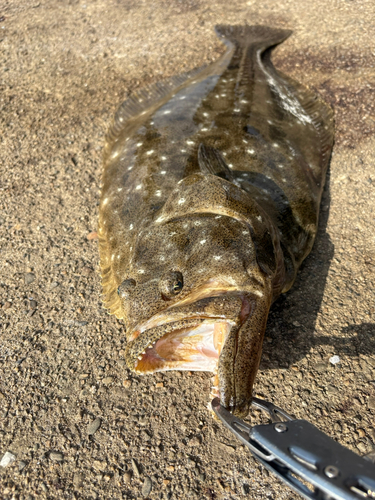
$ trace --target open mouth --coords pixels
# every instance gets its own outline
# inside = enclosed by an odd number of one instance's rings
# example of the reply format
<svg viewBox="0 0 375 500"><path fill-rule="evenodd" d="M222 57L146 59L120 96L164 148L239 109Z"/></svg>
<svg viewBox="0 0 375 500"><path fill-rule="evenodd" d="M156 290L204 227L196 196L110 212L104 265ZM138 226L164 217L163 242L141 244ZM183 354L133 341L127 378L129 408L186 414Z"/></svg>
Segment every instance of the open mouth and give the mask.
<svg viewBox="0 0 375 500"><path fill-rule="evenodd" d="M198 324L180 328L176 324L176 328L169 332L164 334L161 338L148 345L145 351L139 356L134 366L136 373L147 373L159 371L176 370L207 371L217 372L218 359L226 338L232 326L232 322L221 318L210 318L206 321L200 322Z"/></svg>

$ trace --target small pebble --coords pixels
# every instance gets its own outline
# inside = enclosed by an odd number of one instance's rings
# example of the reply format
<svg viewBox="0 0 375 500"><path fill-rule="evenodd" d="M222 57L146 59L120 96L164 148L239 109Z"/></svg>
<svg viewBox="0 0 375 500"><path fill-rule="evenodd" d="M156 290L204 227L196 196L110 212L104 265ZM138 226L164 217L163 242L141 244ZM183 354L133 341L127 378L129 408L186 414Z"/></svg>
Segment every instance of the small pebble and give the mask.
<svg viewBox="0 0 375 500"><path fill-rule="evenodd" d="M96 231L92 231L94 232L90 232L87 236L88 241L89 240L93 240L98 238L98 235Z"/></svg>
<svg viewBox="0 0 375 500"><path fill-rule="evenodd" d="M28 285L32 283L33 281L34 283L35 278L35 274L33 273L26 273L25 276L24 281L25 279L25 284Z"/></svg>
<svg viewBox="0 0 375 500"><path fill-rule="evenodd" d="M357 445L358 450L363 454L366 453L367 449L365 444L361 442L360 441Z"/></svg>
<svg viewBox="0 0 375 500"><path fill-rule="evenodd" d="M3 456L0 462L0 466L5 468L6 467L10 465L16 460L16 456L10 452L8 450Z"/></svg>
<svg viewBox="0 0 375 500"><path fill-rule="evenodd" d="M50 452L49 457L52 461L60 462L63 461L63 457L64 458L62 453L53 451L54 452Z"/></svg>
<svg viewBox="0 0 375 500"><path fill-rule="evenodd" d="M337 355L335 355L330 358L329 357L329 362L334 365L339 363L340 361L340 357Z"/></svg>
<svg viewBox="0 0 375 500"><path fill-rule="evenodd" d="M250 490L248 484L244 483L243 483L241 487L242 493L244 495L248 495L248 494Z"/></svg>
<svg viewBox="0 0 375 500"><path fill-rule="evenodd" d="M135 476L139 477L140 473L138 466L135 460L132 457L131 462L133 471L135 475Z"/></svg>
<svg viewBox="0 0 375 500"><path fill-rule="evenodd" d="M27 462L21 461L20 461L18 465L19 471L20 472L25 468L27 464L25 463Z"/></svg>
<svg viewBox="0 0 375 500"><path fill-rule="evenodd" d="M37 306L37 302L34 300L30 300L29 304L31 309L35 309Z"/></svg>
<svg viewBox="0 0 375 500"><path fill-rule="evenodd" d="M73 482L74 486L78 488L82 486L82 483L83 479L82 474L78 473L75 473L73 477Z"/></svg>
<svg viewBox="0 0 375 500"><path fill-rule="evenodd" d="M131 476L131 472L127 471L129 472L125 472L123 477L124 481L126 484L130 484L132 475Z"/></svg>
<svg viewBox="0 0 375 500"><path fill-rule="evenodd" d="M131 385L131 381L129 380L125 380L123 381L123 385L125 388L129 388Z"/></svg>
<svg viewBox="0 0 375 500"><path fill-rule="evenodd" d="M59 283L57 282L53 282L52 284L51 282L50 289L52 289L57 288L59 285Z"/></svg>
<svg viewBox="0 0 375 500"><path fill-rule="evenodd" d="M3 310L5 310L9 309L12 305L12 303L8 301L6 301L2 307Z"/></svg>
<svg viewBox="0 0 375 500"><path fill-rule="evenodd" d="M93 435L99 428L101 424L101 419L99 418L97 418L89 424L87 428L87 431L88 435Z"/></svg>
<svg viewBox="0 0 375 500"><path fill-rule="evenodd" d="M81 274L85 276L89 276L93 271L93 269L87 266L84 266L81 271Z"/></svg>
<svg viewBox="0 0 375 500"><path fill-rule="evenodd" d="M148 497L152 489L152 483L151 479L147 476L144 481L142 488L142 494L144 498Z"/></svg>
<svg viewBox="0 0 375 500"><path fill-rule="evenodd" d="M110 377L105 377L102 381L104 385L110 385L114 380L114 378L109 376Z"/></svg>

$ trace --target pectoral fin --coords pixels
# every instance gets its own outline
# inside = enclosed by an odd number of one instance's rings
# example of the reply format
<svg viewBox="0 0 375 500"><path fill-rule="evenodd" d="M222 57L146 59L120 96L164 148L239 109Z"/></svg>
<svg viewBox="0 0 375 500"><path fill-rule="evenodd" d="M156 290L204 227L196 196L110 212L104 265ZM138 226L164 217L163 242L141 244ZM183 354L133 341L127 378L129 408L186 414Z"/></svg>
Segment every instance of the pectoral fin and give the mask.
<svg viewBox="0 0 375 500"><path fill-rule="evenodd" d="M220 177L229 181L233 181L233 175L230 169L226 163L220 151L210 146L206 146L202 143L200 143L198 151L198 161L200 170L204 174L211 174Z"/></svg>

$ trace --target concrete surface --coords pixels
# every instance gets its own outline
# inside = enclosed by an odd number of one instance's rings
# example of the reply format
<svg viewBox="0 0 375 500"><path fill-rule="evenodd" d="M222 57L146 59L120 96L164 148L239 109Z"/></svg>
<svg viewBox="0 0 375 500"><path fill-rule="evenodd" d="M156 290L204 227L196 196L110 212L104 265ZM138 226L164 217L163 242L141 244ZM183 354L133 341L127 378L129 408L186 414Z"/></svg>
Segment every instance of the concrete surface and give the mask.
<svg viewBox="0 0 375 500"><path fill-rule="evenodd" d="M372 451L375 440L375 312L374 305L375 235L374 219L375 85L375 4L373 0L298 0L270 1L178 0L4 1L0 6L0 159L1 163L0 220L0 322L0 460L7 451L16 458L0 470L0 497L6 499L118 499L122 498L225 499L296 499L295 495L270 475L206 411L211 375L178 373L137 377L127 371L123 361L124 337L122 325L101 308L97 242L86 237L96 230L103 138L117 105L134 89L218 58L223 49L212 30L215 23L260 23L294 29L294 35L276 51L274 61L281 70L319 91L336 110L336 139L317 242L292 291L275 303L269 322L263 359L255 390L258 395L271 399L298 417L305 417L360 455ZM328 361L334 354L341 358L337 365Z"/></svg>

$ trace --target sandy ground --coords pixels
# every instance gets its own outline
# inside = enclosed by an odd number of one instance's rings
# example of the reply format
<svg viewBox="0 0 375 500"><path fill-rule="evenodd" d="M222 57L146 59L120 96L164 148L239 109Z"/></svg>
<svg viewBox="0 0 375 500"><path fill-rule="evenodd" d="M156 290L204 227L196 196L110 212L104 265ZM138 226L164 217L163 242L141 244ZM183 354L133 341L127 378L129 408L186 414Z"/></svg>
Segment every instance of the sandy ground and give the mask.
<svg viewBox="0 0 375 500"><path fill-rule="evenodd" d="M135 89L215 59L224 49L213 33L215 23L260 23L293 29L295 34L274 53L277 67L320 92L336 110L336 139L317 241L291 292L275 303L268 325L263 358L255 392L314 424L360 455L375 449L375 303L374 281L375 259L374 195L375 109L375 4L373 0L264 0L184 0L10 1L0 4L0 159L1 163L0 218L0 460L7 451L15 455L15 462L0 470L0 499L129 499L147 497L153 499L297 499L294 495L257 463L206 410L211 375L178 373L139 377L127 371L124 362L124 333L122 325L101 308L97 242L86 237L96 230L104 134L118 104ZM341 361L334 365L328 360L336 354Z"/></svg>

